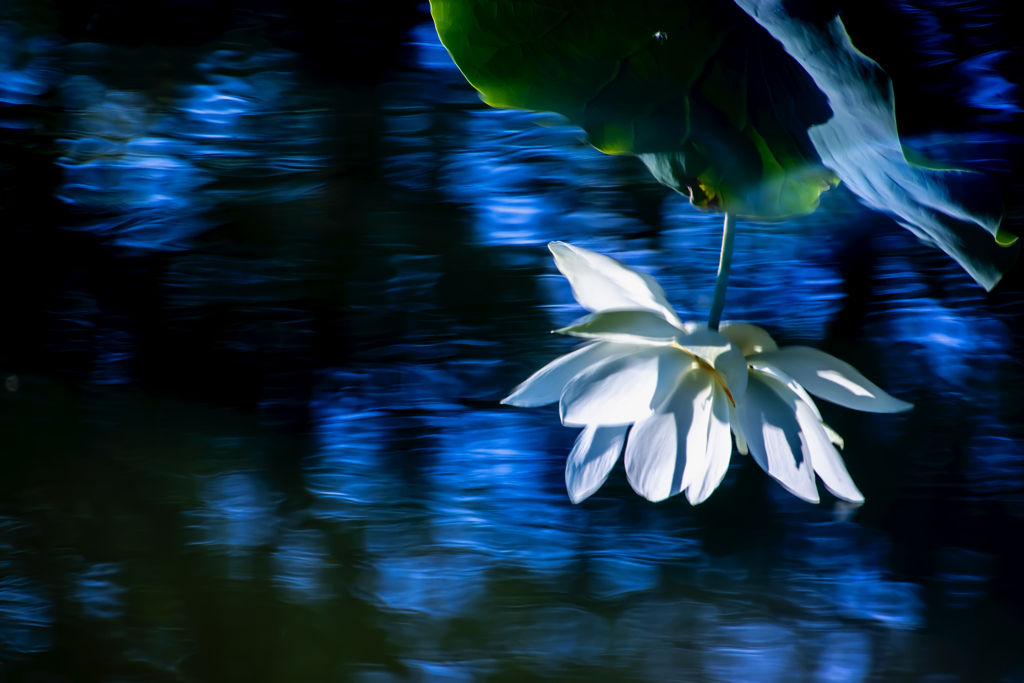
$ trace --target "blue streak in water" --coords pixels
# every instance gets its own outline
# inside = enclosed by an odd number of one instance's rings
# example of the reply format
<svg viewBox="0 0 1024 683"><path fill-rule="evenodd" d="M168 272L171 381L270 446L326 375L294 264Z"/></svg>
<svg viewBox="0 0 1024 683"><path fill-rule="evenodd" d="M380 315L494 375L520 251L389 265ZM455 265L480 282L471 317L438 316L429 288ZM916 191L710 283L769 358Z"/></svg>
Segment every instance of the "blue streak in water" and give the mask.
<svg viewBox="0 0 1024 683"><path fill-rule="evenodd" d="M969 79L970 83L963 91L964 100L970 106L991 112L984 120L1005 120L1013 118L1022 111L1017 94L1018 86L1007 80L998 70L997 64L1010 54L1004 51L991 51L963 61L956 68Z"/></svg>
<svg viewBox="0 0 1024 683"><path fill-rule="evenodd" d="M328 539L321 531L307 530L287 530L279 540L274 555L274 583L282 592L285 599L303 604L313 604L331 599L334 595L327 570L333 565L329 562Z"/></svg>
<svg viewBox="0 0 1024 683"><path fill-rule="evenodd" d="M181 86L171 104L158 103L145 92L117 92L86 76L74 76L63 85L65 100L76 110L61 142L66 152L59 163L65 170L65 181L57 196L74 206L85 219L79 228L94 231L132 251L173 250L187 247L191 238L213 226L207 214L225 204L277 203L301 200L320 194L325 182L317 177L329 166L322 149L324 111L314 105L296 83L291 54L280 50L255 51L214 49L196 64L205 81ZM275 182L254 186L252 181L261 177Z"/></svg>
<svg viewBox="0 0 1024 683"><path fill-rule="evenodd" d="M95 564L79 574L72 590L74 599L81 604L83 613L90 618L105 620L117 618L123 614L125 589L115 581L121 569L116 563Z"/></svg>
<svg viewBox="0 0 1024 683"><path fill-rule="evenodd" d="M0 105L16 106L41 104L43 95L64 77L59 68L56 53L57 44L54 40L41 36L28 36L23 28L12 22L0 21ZM0 115L0 127L18 126L18 122Z"/></svg>
<svg viewBox="0 0 1024 683"><path fill-rule="evenodd" d="M754 680L770 683L781 683L792 679L792 673L796 668L797 634L781 625L764 622L749 622L724 628L719 631L716 645L711 648L705 657L705 667L715 680L725 683L743 683Z"/></svg>
<svg viewBox="0 0 1024 683"><path fill-rule="evenodd" d="M830 633L824 637L822 649L812 679L816 683L861 683L867 679L871 672L873 650L870 638L865 634L855 631L844 631Z"/></svg>
<svg viewBox="0 0 1024 683"><path fill-rule="evenodd" d="M250 472L238 471L211 476L203 483L201 494L204 504L187 515L195 544L212 551L226 554L231 560L232 578L250 578L252 570L250 563L253 552L259 547L271 545L281 524L274 510L281 499Z"/></svg>
<svg viewBox="0 0 1024 683"><path fill-rule="evenodd" d="M51 631L54 623L54 618L51 600L31 580L9 573L9 568L3 567L6 576L0 579L0 643L6 651L16 655L45 651L52 646L53 638Z"/></svg>

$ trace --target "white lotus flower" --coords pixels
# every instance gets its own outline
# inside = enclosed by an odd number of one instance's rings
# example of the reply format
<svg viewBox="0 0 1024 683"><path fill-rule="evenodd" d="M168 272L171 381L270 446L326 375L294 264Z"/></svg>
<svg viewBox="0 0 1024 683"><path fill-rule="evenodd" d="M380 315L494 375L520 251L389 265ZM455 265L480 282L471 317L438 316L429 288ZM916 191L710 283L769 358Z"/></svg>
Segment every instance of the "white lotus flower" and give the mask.
<svg viewBox="0 0 1024 683"><path fill-rule="evenodd" d="M806 500L818 501L812 472L818 471L829 490L850 501L864 500L849 477L812 400L797 381L819 396L857 409L889 412L910 407L881 391L846 364L816 350L799 347L780 350L762 328L739 323L715 332L698 323L681 323L655 280L606 256L560 242L549 244L559 270L569 279L576 300L593 314L558 332L595 341L546 365L501 402L527 408L559 402L562 423L584 428L567 460L566 487L574 504L590 496L602 485L624 448L627 477L636 492L655 502L684 491L692 504L703 502L717 487L727 471L732 449L731 426L741 453L749 450L757 462L787 488Z"/></svg>

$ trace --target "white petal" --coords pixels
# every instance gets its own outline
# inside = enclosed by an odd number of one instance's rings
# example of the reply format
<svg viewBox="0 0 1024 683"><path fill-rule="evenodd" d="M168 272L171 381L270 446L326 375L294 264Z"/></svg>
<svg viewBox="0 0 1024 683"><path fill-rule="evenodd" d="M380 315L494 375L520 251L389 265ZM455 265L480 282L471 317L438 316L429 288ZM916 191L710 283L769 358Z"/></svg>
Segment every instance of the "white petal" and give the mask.
<svg viewBox="0 0 1024 683"><path fill-rule="evenodd" d="M520 407L535 407L557 402L561 397L567 384L575 377L588 368L598 363L642 350L643 346L598 342L584 347L553 361L535 373L516 388L511 395L500 402Z"/></svg>
<svg viewBox="0 0 1024 683"><path fill-rule="evenodd" d="M886 413L906 411L912 408L912 404L896 399L865 378L849 364L817 349L800 346L793 346L753 356L747 360L753 364L759 361L772 365L790 376L811 393L831 402L850 408L868 412Z"/></svg>
<svg viewBox="0 0 1024 683"><path fill-rule="evenodd" d="M681 328L682 324L669 303L662 288L651 276L634 270L609 257L562 242L552 242L548 246L554 256L557 267L570 282L576 300L586 309L595 312L607 310L626 310L640 308L656 312L669 322Z"/></svg>
<svg viewBox="0 0 1024 683"><path fill-rule="evenodd" d="M731 341L723 335L717 332L699 328L692 331L687 330L687 334L683 335L679 341L680 346L713 366L717 357L731 350L736 350ZM687 322L687 327L692 328L692 324Z"/></svg>
<svg viewBox="0 0 1024 683"><path fill-rule="evenodd" d="M710 364L724 377L734 401L739 402L746 390L747 376L747 362L737 347L724 335L708 330L697 329L693 333L680 337L678 343L681 347Z"/></svg>
<svg viewBox="0 0 1024 683"><path fill-rule="evenodd" d="M565 477L568 494L572 502L576 504L587 498L597 491L607 478L622 451L628 426L606 427L588 426L580 433L567 460Z"/></svg>
<svg viewBox="0 0 1024 683"><path fill-rule="evenodd" d="M570 381L561 397L560 410L562 421L566 426L600 425L605 426L629 424L647 417L653 409L667 398L678 378L688 365L689 359L685 354L671 347L644 347L641 351L593 365Z"/></svg>
<svg viewBox="0 0 1024 683"><path fill-rule="evenodd" d="M810 407L820 421L821 419L820 412L811 397L803 387L790 376L773 365L763 361L759 357L756 359L748 359L750 366L779 380L795 393Z"/></svg>
<svg viewBox="0 0 1024 683"><path fill-rule="evenodd" d="M720 327L720 332L725 336L746 356L764 352L777 350L778 346L768 333L762 328L753 324L741 323L723 322Z"/></svg>
<svg viewBox="0 0 1024 683"><path fill-rule="evenodd" d="M758 371L751 371L745 398L737 407L737 415L744 431L751 454L761 467L792 493L809 502L817 503L819 499L814 481L813 467L806 442L802 439L800 425L797 420L795 407L799 400L785 385L773 378ZM784 400L781 396L783 392L789 392L792 397L791 401Z"/></svg>
<svg viewBox="0 0 1024 683"><path fill-rule="evenodd" d="M707 424L706 449L704 458L705 468L702 477L693 477L686 491L687 497L691 504L696 505L707 499L720 484L728 469L732 450L732 443L730 435L730 405L722 387L715 382ZM694 428L699 427L695 418Z"/></svg>
<svg viewBox="0 0 1024 683"><path fill-rule="evenodd" d="M739 420L735 407L730 404L729 411L731 428L735 437L737 451L743 455L747 455L749 452L746 438Z"/></svg>
<svg viewBox="0 0 1024 683"><path fill-rule="evenodd" d="M842 438L822 422L820 414L809 398L803 396L796 392L801 399L794 402L790 393L781 388L784 383L788 389L793 390L794 382L786 376L779 377L769 373L774 378L781 381L769 383L782 399L793 406L801 431L803 442L810 457L812 466L821 478L827 489L838 497L850 502L861 503L864 499L850 477L840 456L833 446L834 443L842 444Z"/></svg>
<svg viewBox="0 0 1024 683"><path fill-rule="evenodd" d="M862 503L864 498L848 473L842 459L831 442L820 421L803 401L797 401L796 414L804 435L814 469L821 478L826 488L840 499L855 503Z"/></svg>
<svg viewBox="0 0 1024 683"><path fill-rule="evenodd" d="M707 372L694 370L684 374L675 392L648 418L636 424L629 436L624 456L627 478L636 492L649 500L657 502L679 493L689 486L694 471L703 471L707 442L707 432L713 381Z"/></svg>
<svg viewBox="0 0 1024 683"><path fill-rule="evenodd" d="M567 327L554 332L583 338L603 340L611 342L656 345L665 345L673 343L682 331L668 322L659 314L645 310L631 310L627 311L603 311L589 315Z"/></svg>

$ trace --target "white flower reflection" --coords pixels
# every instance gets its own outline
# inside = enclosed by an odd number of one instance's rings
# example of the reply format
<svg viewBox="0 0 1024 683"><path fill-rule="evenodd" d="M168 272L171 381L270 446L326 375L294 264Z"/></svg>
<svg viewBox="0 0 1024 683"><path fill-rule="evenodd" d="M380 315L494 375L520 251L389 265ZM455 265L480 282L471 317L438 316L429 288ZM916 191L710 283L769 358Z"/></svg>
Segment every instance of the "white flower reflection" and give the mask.
<svg viewBox="0 0 1024 683"><path fill-rule="evenodd" d="M651 501L659 501L685 491L691 504L703 502L719 485L727 470L732 450L731 429L740 453L750 453L761 467L794 494L813 503L818 501L814 472L835 496L853 502L863 501L833 444L842 441L823 421L809 393L841 405L870 412L898 412L912 407L884 392L843 361L806 346L780 349L764 330L751 324L724 324L718 333L698 323L683 323L670 306L661 287L649 276L602 255L558 241L549 245L559 269L570 282L576 300L592 314L557 332L594 341L547 365L520 385L502 402L526 408L559 402L562 424L584 428L568 458L565 477L569 495L574 504L590 496L603 484L623 449L627 477L634 490Z"/></svg>

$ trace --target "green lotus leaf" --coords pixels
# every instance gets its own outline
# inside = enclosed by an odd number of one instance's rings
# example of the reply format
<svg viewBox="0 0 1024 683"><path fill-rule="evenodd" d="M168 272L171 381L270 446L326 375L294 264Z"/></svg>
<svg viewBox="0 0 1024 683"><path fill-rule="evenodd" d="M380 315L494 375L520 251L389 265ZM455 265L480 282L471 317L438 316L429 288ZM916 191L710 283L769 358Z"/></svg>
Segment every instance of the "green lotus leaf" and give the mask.
<svg viewBox="0 0 1024 683"><path fill-rule="evenodd" d="M607 0L431 0L431 10L440 38L464 75L488 104L497 107L556 112L583 128L596 148L609 154L637 154L660 182L689 195L695 207L762 219L779 219L811 212L817 207L820 193L839 182L834 173L822 166L806 134L809 126L826 121L831 113L826 100L800 66L733 3L716 0L652 0L636 3Z"/></svg>

